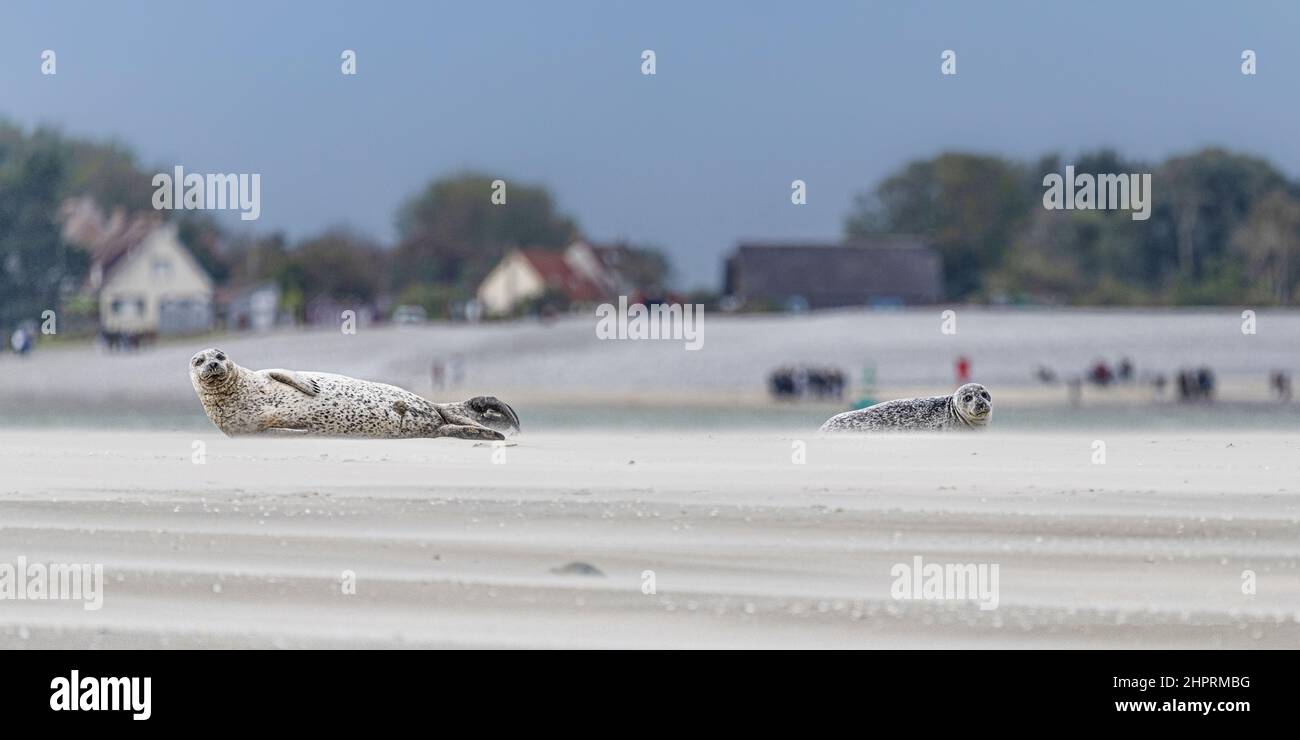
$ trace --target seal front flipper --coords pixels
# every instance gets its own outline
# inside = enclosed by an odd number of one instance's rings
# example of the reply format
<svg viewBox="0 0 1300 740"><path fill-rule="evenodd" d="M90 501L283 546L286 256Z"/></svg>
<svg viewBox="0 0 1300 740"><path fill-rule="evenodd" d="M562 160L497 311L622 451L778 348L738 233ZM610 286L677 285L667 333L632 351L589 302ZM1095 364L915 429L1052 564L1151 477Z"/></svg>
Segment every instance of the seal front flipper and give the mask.
<svg viewBox="0 0 1300 740"><path fill-rule="evenodd" d="M309 396L315 396L319 394L320 390L320 386L315 380L306 378L291 371L285 370L278 369L267 371L269 377L274 380L294 388L304 393Z"/></svg>

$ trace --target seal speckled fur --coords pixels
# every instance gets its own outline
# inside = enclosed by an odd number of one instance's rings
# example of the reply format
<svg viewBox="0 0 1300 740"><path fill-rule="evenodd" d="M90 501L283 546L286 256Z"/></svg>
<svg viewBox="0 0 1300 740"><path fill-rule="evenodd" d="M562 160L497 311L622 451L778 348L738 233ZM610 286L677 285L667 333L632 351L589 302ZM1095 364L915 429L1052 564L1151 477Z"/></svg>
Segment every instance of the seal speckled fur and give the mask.
<svg viewBox="0 0 1300 740"><path fill-rule="evenodd" d="M414 438L447 437L486 440L504 440L502 432L519 429L519 419L511 407L493 397L476 397L460 403L436 404L401 388L330 373L300 372L277 369L253 371L238 366L221 350L207 348L190 358L190 378L208 417L227 436L273 433L374 438Z"/></svg>
<svg viewBox="0 0 1300 740"><path fill-rule="evenodd" d="M894 400L874 405L867 408L838 414L823 424L820 432L928 431L944 431L954 429L980 429L987 425L992 413L991 396L985 387L977 383L968 383L958 388L952 395L913 399Z"/></svg>

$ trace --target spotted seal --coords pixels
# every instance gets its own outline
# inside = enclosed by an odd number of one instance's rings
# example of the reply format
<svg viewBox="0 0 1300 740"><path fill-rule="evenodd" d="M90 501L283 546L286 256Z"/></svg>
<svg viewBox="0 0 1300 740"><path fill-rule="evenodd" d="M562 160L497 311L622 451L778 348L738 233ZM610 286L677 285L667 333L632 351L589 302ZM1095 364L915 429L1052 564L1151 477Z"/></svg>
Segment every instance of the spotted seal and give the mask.
<svg viewBox="0 0 1300 740"><path fill-rule="evenodd" d="M518 417L510 406L493 397L479 396L460 403L435 403L395 386L335 374L274 369L254 371L238 366L221 350L208 348L190 358L190 378L207 416L227 436L271 433L370 438L419 438L448 437L482 440L504 440L503 432L520 429Z"/></svg>
<svg viewBox="0 0 1300 740"><path fill-rule="evenodd" d="M986 427L992 414L991 396L983 385L976 383L961 385L952 395L887 401L867 408L837 414L822 425L820 432L925 431L944 431L954 429L980 429Z"/></svg>

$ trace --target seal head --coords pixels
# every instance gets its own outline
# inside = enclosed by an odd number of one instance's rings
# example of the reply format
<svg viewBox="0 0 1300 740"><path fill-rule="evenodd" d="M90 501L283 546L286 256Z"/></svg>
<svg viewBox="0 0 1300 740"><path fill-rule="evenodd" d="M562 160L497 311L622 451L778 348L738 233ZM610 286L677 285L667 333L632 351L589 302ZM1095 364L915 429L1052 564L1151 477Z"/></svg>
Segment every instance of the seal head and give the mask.
<svg viewBox="0 0 1300 740"><path fill-rule="evenodd" d="M221 349L209 348L196 353L190 360L190 373L192 382L197 390L203 391L216 392L229 386L236 378L236 365Z"/></svg>
<svg viewBox="0 0 1300 740"><path fill-rule="evenodd" d="M991 397L987 389L979 383L968 383L958 388L952 395L951 400L954 414L960 421L969 426L980 427L987 425L992 413L992 406Z"/></svg>

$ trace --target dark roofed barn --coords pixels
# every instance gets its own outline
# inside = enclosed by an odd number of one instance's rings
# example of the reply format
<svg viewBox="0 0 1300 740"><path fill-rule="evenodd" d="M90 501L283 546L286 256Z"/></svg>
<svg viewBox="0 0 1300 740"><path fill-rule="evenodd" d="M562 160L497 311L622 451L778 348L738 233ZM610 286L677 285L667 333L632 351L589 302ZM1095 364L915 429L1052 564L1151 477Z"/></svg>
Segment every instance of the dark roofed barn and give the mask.
<svg viewBox="0 0 1300 740"><path fill-rule="evenodd" d="M876 240L837 244L772 244L742 243L727 261L724 292L749 307L802 308L814 309L872 305L934 304L942 299L942 273L940 257L935 250L919 240L908 237L883 237Z"/></svg>

